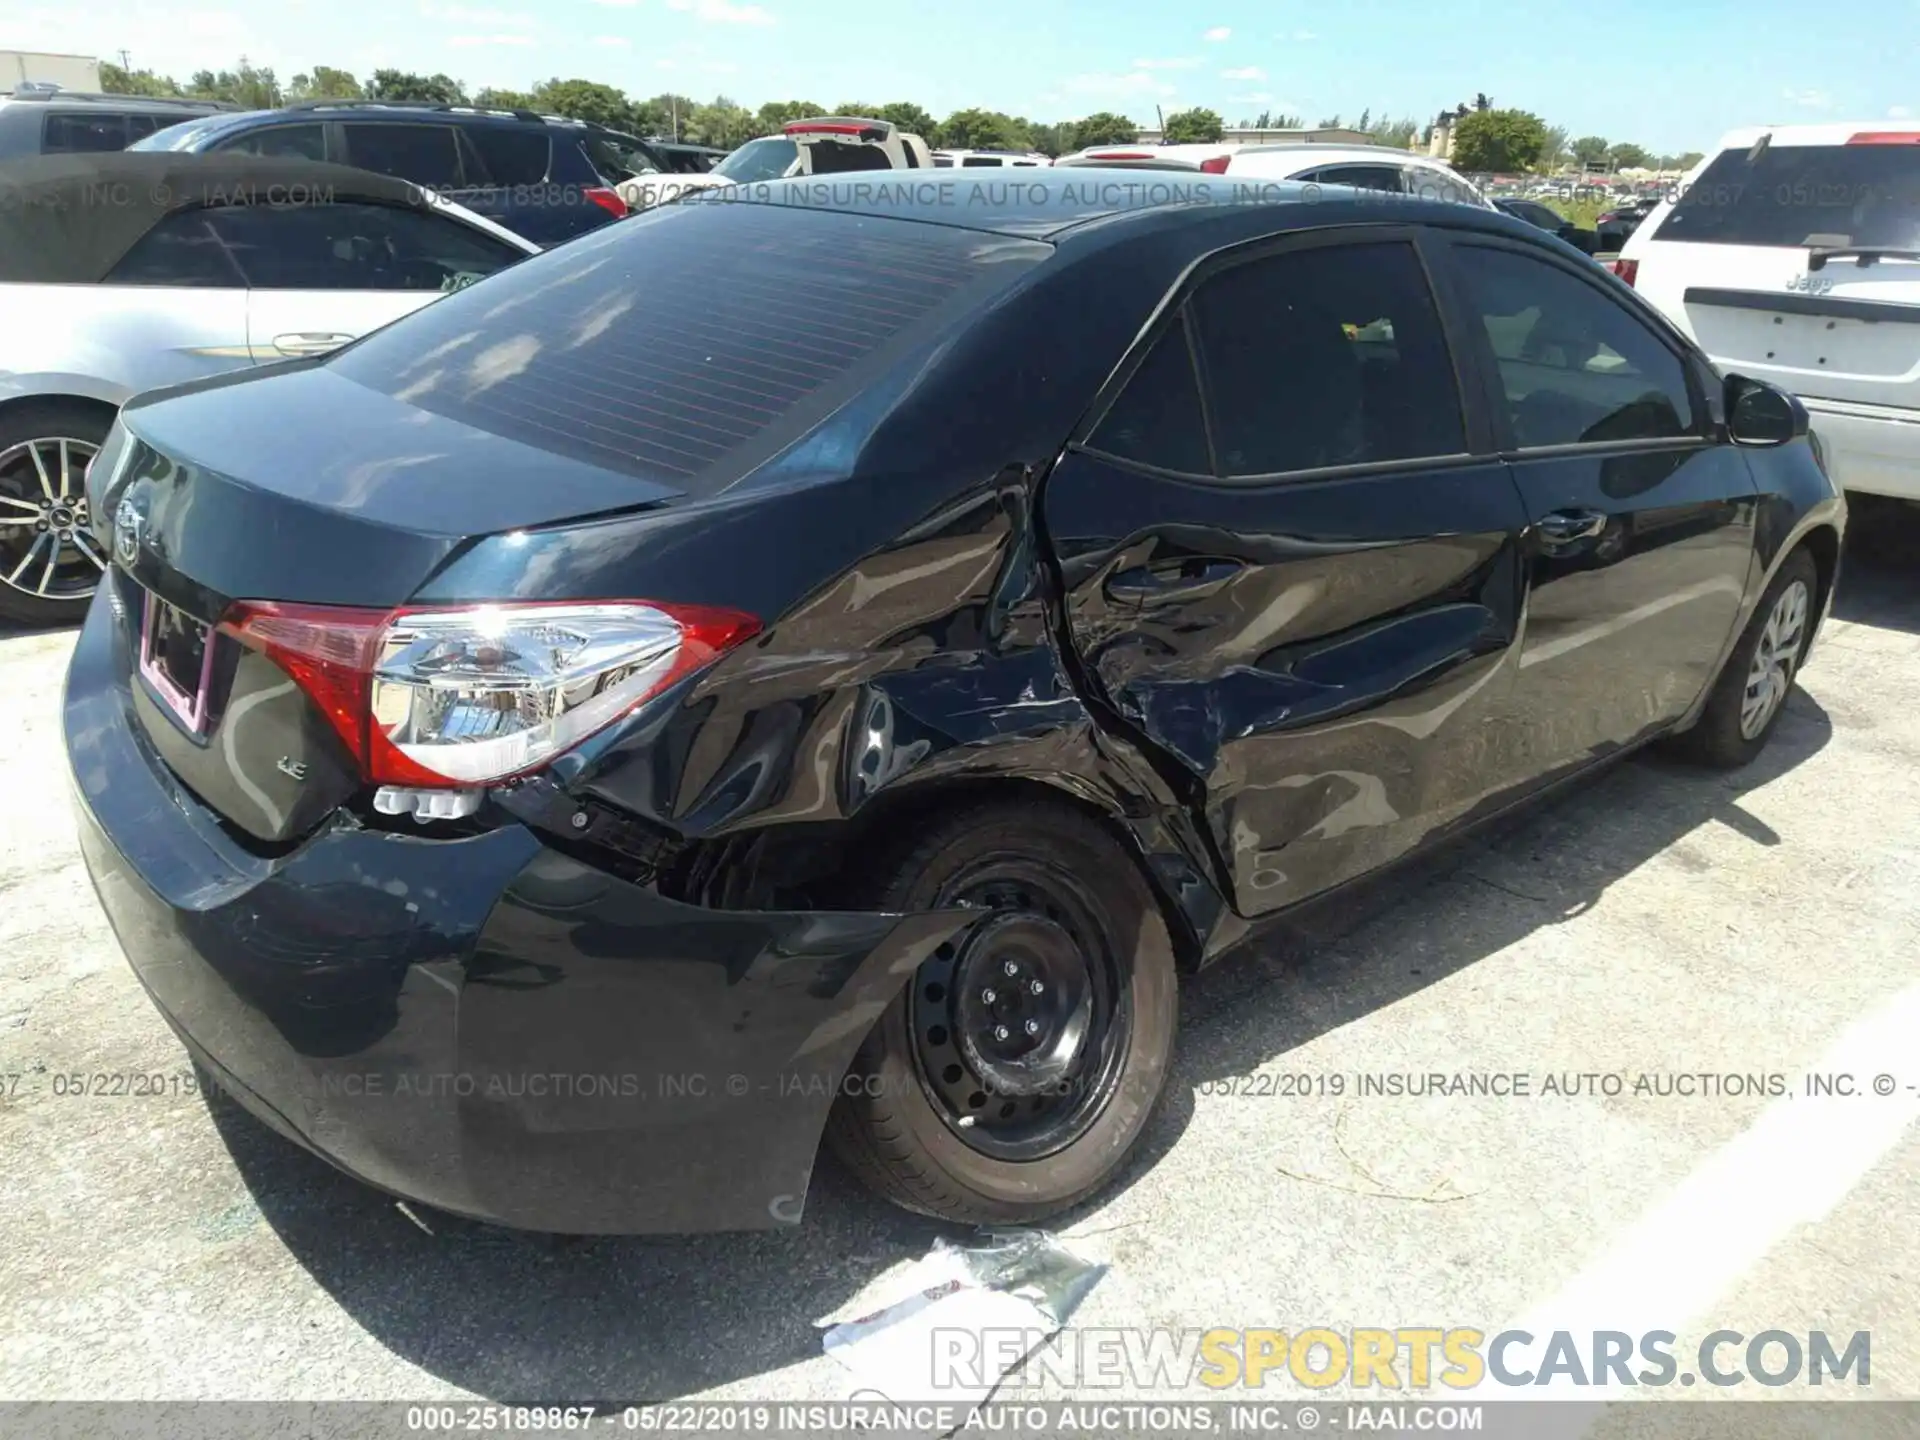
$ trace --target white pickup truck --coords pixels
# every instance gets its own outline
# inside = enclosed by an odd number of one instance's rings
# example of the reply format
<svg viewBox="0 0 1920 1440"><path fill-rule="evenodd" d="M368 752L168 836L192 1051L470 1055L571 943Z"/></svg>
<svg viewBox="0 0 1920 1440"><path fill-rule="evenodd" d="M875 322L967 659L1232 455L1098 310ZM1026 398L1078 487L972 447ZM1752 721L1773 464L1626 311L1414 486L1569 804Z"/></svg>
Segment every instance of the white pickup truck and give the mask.
<svg viewBox="0 0 1920 1440"><path fill-rule="evenodd" d="M836 175L864 171L933 168L934 162L926 141L883 120L858 117L826 116L789 122L780 134L752 139L719 161L712 170L701 174L646 174L619 183L615 188L631 210L638 211L675 200L689 193L728 185L751 184L794 176Z"/></svg>

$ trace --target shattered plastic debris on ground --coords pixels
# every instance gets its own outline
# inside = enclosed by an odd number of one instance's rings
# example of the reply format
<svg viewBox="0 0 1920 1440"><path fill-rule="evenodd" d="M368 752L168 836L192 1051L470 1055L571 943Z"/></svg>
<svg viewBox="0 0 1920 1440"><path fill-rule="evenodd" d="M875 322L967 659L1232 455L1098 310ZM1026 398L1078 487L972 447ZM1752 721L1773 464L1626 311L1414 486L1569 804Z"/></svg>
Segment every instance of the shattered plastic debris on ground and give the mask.
<svg viewBox="0 0 1920 1440"><path fill-rule="evenodd" d="M1106 1266L1083 1260L1044 1231L988 1229L963 1246L940 1238L929 1252L884 1289L882 1302L853 1319L822 1321L824 1350L853 1374L856 1394L895 1401L937 1401L959 1405L983 1402L1026 1354L1057 1333L1105 1272ZM1016 1333L1025 1339L1024 1347L986 1341L989 1332L1000 1337Z"/></svg>

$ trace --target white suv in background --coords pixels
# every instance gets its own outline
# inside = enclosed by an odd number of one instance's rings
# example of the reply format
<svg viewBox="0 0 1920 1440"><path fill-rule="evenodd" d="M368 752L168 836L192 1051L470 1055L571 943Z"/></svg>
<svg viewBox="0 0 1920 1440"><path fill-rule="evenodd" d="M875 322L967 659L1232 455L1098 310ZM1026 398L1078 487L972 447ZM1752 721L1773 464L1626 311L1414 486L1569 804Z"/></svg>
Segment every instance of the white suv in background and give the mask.
<svg viewBox="0 0 1920 1440"><path fill-rule="evenodd" d="M1157 146L1115 145L1091 147L1057 159L1054 166L1176 170L1216 175L1256 185L1265 181L1339 185L1491 208L1492 204L1472 182L1444 163L1390 147L1293 141L1262 144L1228 143Z"/></svg>
<svg viewBox="0 0 1920 1440"><path fill-rule="evenodd" d="M615 189L630 210L641 210L678 199L687 194L736 184L755 184L793 176L832 176L863 171L933 168L933 154L922 137L901 130L887 121L860 117L827 116L792 121L780 133L748 141L724 157L704 174L638 175L620 182Z"/></svg>
<svg viewBox="0 0 1920 1440"><path fill-rule="evenodd" d="M1835 486L1857 493L1920 501L1920 127L1863 122L1740 129L1731 133L1633 233L1613 268L1701 346L1721 368L1765 380L1797 393L1807 406Z"/></svg>

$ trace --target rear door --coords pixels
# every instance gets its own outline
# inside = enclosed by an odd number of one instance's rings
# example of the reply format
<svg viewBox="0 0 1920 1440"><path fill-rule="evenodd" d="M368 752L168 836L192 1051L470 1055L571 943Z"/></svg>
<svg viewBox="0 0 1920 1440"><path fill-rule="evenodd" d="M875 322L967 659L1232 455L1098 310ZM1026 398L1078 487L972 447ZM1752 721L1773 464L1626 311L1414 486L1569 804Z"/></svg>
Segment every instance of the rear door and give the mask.
<svg viewBox="0 0 1920 1440"><path fill-rule="evenodd" d="M1675 203L1640 227L1625 253L1639 262L1635 286L1678 324L1723 368L1764 379L1809 398L1874 409L1920 412L1920 255L1822 256L1821 251L1857 247L1920 251L1920 131L1908 130L1835 133L1823 144L1769 143L1724 151L1711 162Z"/></svg>
<svg viewBox="0 0 1920 1440"><path fill-rule="evenodd" d="M102 357L103 372L124 374L141 390L197 379L249 365L246 279L209 223L207 210L189 210L167 216L130 249L97 287L74 287L98 318L88 325L89 332L105 337L116 354Z"/></svg>
<svg viewBox="0 0 1920 1440"><path fill-rule="evenodd" d="M1755 487L1743 454L1718 440L1698 363L1606 273L1531 245L1477 235L1456 237L1448 253L1492 408L1496 436L1527 506L1528 609L1520 653L1517 698L1530 715L1522 784L1604 757L1678 718L1710 682L1749 582L1754 561Z"/></svg>
<svg viewBox="0 0 1920 1440"><path fill-rule="evenodd" d="M324 354L447 293L455 292L523 257L515 249L449 217L363 202L277 206L236 206L209 212L208 221L247 278L247 338L252 358L258 363Z"/></svg>
<svg viewBox="0 0 1920 1440"><path fill-rule="evenodd" d="M1220 856L1239 912L1254 915L1297 901L1391 859L1483 803L1513 719L1506 706L1521 606L1523 505L1464 394L1434 300L1417 230L1395 226L1313 232L1215 258L1143 345L1122 390L1045 481L1043 511L1062 571L1070 636L1086 687L1182 781Z"/></svg>

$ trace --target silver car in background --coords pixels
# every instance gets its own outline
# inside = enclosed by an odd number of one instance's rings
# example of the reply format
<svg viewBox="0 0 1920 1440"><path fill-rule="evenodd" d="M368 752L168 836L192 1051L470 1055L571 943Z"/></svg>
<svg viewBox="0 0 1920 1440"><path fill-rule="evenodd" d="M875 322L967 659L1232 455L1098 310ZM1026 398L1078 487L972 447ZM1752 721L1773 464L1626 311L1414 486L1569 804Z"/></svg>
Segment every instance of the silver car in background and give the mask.
<svg viewBox="0 0 1920 1440"><path fill-rule="evenodd" d="M401 181L343 167L279 158L128 153L36 157L0 165L0 486L0 621L46 624L78 621L107 561L90 530L82 481L121 404L137 393L256 365L320 355L539 250L514 233Z"/></svg>

